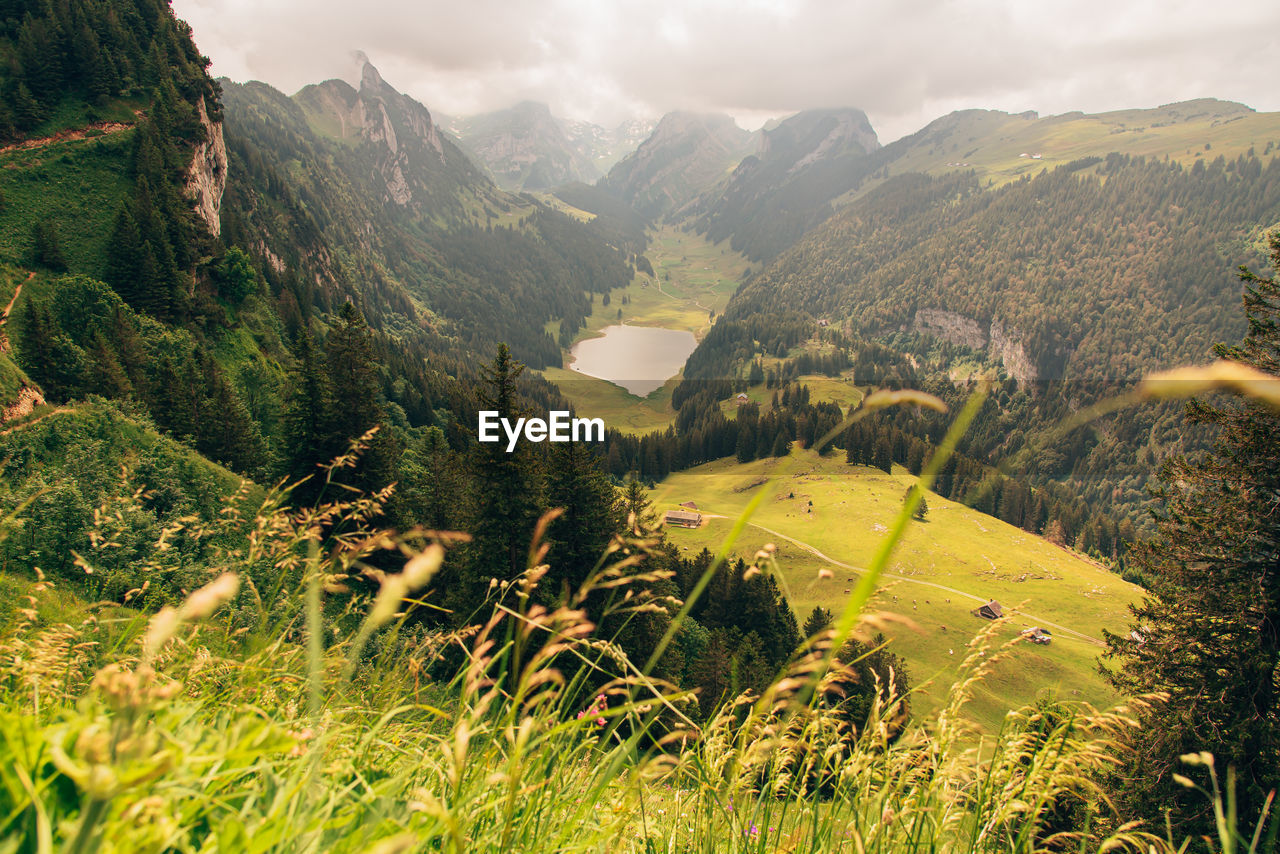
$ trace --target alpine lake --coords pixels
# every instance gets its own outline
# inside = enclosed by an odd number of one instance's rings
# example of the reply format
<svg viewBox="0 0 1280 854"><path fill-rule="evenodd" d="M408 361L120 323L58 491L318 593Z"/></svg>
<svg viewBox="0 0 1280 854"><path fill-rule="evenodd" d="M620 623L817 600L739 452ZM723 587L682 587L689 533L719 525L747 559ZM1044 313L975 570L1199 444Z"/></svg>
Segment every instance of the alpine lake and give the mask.
<svg viewBox="0 0 1280 854"><path fill-rule="evenodd" d="M611 325L603 329L601 336L581 341L572 347L573 362L568 366L570 370L614 383L638 398L645 398L680 371L698 343L690 331L645 326Z"/></svg>

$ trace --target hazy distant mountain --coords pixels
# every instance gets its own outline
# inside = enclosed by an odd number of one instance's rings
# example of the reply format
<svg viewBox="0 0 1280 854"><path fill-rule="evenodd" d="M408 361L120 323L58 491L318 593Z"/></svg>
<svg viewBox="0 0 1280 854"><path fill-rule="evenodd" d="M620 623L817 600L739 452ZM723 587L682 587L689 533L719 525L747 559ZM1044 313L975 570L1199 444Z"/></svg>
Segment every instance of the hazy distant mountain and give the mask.
<svg viewBox="0 0 1280 854"><path fill-rule="evenodd" d="M744 158L727 179L703 195L691 210L697 229L717 241L732 237L732 246L755 259L769 259L786 248L832 213L831 200L852 188L869 173L867 155L882 147L864 112L854 108L804 111L759 132L758 152Z"/></svg>
<svg viewBox="0 0 1280 854"><path fill-rule="evenodd" d="M641 119L627 120L611 130L590 122L566 120L554 116L546 104L526 101L509 108L473 116L442 119L442 124L476 160L486 167L500 186L514 190L543 190L573 182L594 183L622 158L636 149L652 131L655 122Z"/></svg>
<svg viewBox="0 0 1280 854"><path fill-rule="evenodd" d="M573 181L595 181L602 173L595 167L591 154L582 150L566 132L565 124L552 115L546 104L526 101L509 108L473 116L452 119L449 129L460 141L491 173L500 187L513 190L542 190Z"/></svg>
<svg viewBox="0 0 1280 854"><path fill-rule="evenodd" d="M663 117L653 132L636 151L615 165L604 180L604 186L630 204L642 215L651 218L679 209L718 181L749 149L752 135L735 124L728 115L673 112Z"/></svg>
<svg viewBox="0 0 1280 854"><path fill-rule="evenodd" d="M590 159L600 175L605 175L620 159L635 151L649 136L657 125L653 119L632 119L623 122L611 130L590 122L578 121L563 121L562 126L568 139L582 155Z"/></svg>

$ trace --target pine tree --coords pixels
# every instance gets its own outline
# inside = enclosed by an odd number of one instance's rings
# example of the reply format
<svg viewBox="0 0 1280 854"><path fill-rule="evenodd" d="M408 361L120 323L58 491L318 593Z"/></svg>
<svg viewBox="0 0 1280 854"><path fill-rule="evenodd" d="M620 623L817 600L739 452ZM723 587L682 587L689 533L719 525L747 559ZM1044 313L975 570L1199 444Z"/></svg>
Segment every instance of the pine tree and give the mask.
<svg viewBox="0 0 1280 854"><path fill-rule="evenodd" d="M67 265L58 235L52 224L44 220L39 220L32 226L32 259L33 265L57 272L63 272L67 271Z"/></svg>
<svg viewBox="0 0 1280 854"><path fill-rule="evenodd" d="M833 623L833 615L829 610L815 605L805 622L802 631L803 638L809 639L828 628Z"/></svg>
<svg viewBox="0 0 1280 854"><path fill-rule="evenodd" d="M332 419L332 396L328 379L321 365L321 359L309 330L303 329L296 344L296 366L291 376L289 397L284 417L286 446L289 455L288 470L295 479L318 475L318 466L329 461L338 451ZM315 476L295 492L294 499L303 503L313 502L321 487Z"/></svg>
<svg viewBox="0 0 1280 854"><path fill-rule="evenodd" d="M623 489L622 504L623 520L634 520L634 529L642 530L652 528L657 521L644 487L634 471L629 477Z"/></svg>
<svg viewBox="0 0 1280 854"><path fill-rule="evenodd" d="M1114 796L1138 814L1163 822L1162 809L1169 806L1179 832L1204 833L1213 827L1212 806L1203 797L1172 782L1174 772L1193 777L1195 770L1179 766L1179 755L1209 750L1219 768L1235 767L1240 827L1253 827L1268 796L1280 783L1280 412L1255 400L1220 402L1195 401L1187 409L1188 420L1217 426L1220 435L1212 450L1198 459L1174 458L1162 468L1155 538L1137 545L1129 555L1149 586L1146 600L1133 608L1132 634L1107 634L1108 654L1119 665L1106 675L1127 696L1166 691L1170 700L1136 711L1141 727L1132 737L1134 750L1114 782ZM1241 267L1248 332L1241 346L1215 346L1216 355L1280 376L1280 278L1261 278ZM1271 264L1280 269L1280 233L1271 237Z"/></svg>
<svg viewBox="0 0 1280 854"><path fill-rule="evenodd" d="M581 585L590 570L600 559L612 536L623 528L622 505L613 486L601 468L597 458L586 445L579 442L570 442L554 446L547 475L547 499L550 506L563 508L563 515L551 526L550 534L554 542L549 558L552 577L566 583L571 590Z"/></svg>
<svg viewBox="0 0 1280 854"><path fill-rule="evenodd" d="M363 434L382 420L383 414L378 392L380 385L373 349L372 333L358 309L349 301L342 306L325 342L330 384L334 405L334 427L343 440L350 440Z"/></svg>
<svg viewBox="0 0 1280 854"><path fill-rule="evenodd" d="M123 203L117 213L106 247L106 281L132 306L139 306L141 295L139 284L142 262L142 238L136 221L128 205Z"/></svg>
<svg viewBox="0 0 1280 854"><path fill-rule="evenodd" d="M476 603L476 587L487 582L487 578L512 579L527 568L527 552L536 522L544 506L544 476L539 462L528 443L521 442L509 453L505 442L477 443L472 456L472 474L475 500L471 509L469 530L475 538L470 548L469 573L462 585L463 602L450 597L455 609L465 611ZM528 414L517 393L516 382L525 366L515 360L505 344L500 344L493 362L481 370L482 383L478 395L481 409L495 411L512 422Z"/></svg>

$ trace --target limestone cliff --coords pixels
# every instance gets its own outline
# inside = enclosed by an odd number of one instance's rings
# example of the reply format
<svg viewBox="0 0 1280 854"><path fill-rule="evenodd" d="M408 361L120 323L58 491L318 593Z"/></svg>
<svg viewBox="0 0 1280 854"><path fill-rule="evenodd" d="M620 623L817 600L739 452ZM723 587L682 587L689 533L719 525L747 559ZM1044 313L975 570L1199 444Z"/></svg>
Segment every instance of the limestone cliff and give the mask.
<svg viewBox="0 0 1280 854"><path fill-rule="evenodd" d="M220 234L220 209L226 182L227 168L227 150L224 140L222 123L212 121L207 112L203 97L197 103L197 114L205 133L205 140L197 145L191 162L188 168L185 188L187 196L192 200L195 211L215 236Z"/></svg>
<svg viewBox="0 0 1280 854"><path fill-rule="evenodd" d="M313 127L323 134L363 150L382 185L387 203L403 208L439 211L439 206L458 184L482 181L479 171L439 130L426 107L387 84L373 65L365 61L358 90L342 80L331 80L305 87L293 97Z"/></svg>
<svg viewBox="0 0 1280 854"><path fill-rule="evenodd" d="M1039 367L1027 350L1022 333L1014 327L1008 327L998 318L993 318L985 330L978 321L954 312L932 308L917 310L912 327L917 331L975 351L985 351L999 360L1007 373L1023 385L1035 382L1039 377Z"/></svg>

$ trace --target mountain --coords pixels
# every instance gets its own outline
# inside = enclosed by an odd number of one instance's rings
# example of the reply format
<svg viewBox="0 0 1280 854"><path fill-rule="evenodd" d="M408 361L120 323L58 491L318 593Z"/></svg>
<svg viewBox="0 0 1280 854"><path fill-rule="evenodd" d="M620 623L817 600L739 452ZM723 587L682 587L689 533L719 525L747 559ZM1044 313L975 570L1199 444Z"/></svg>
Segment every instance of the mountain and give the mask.
<svg viewBox="0 0 1280 854"><path fill-rule="evenodd" d="M832 213L831 201L855 186L869 174L867 155L881 146L865 114L856 108L804 111L760 132L758 151L744 158L722 184L703 194L687 212L695 228L716 242L730 238L732 247L757 261L773 257Z"/></svg>
<svg viewBox="0 0 1280 854"><path fill-rule="evenodd" d="M703 191L716 183L746 152L751 140L751 133L740 129L728 115L673 112L664 116L649 137L632 153L616 164L602 181L602 186L628 203L641 215L649 219L677 211Z"/></svg>
<svg viewBox="0 0 1280 854"><path fill-rule="evenodd" d="M656 126L654 121L646 119L629 119L622 122L611 130L590 122L565 120L562 124L565 135L577 151L592 162L599 175L604 175L620 160L637 149L650 135Z"/></svg>
<svg viewBox="0 0 1280 854"><path fill-rule="evenodd" d="M1104 157L1112 152L1168 159L1190 167L1198 160L1211 161L1221 154L1227 161L1242 156L1268 157L1280 143L1280 113L1261 113L1235 102L1206 98L1145 108L1092 114L1076 112L1044 117L1033 111L1014 114L992 110L965 110L942 116L917 132L885 147L881 179L911 172L934 174L971 170L992 187L1087 157Z"/></svg>
<svg viewBox="0 0 1280 854"><path fill-rule="evenodd" d="M586 133L592 126L575 127L575 138L570 138L563 123L552 115L546 104L526 101L507 109L453 120L450 129L467 149L486 165L499 186L509 190L543 190L571 182L593 182L600 176L593 159L594 134Z"/></svg>
<svg viewBox="0 0 1280 854"><path fill-rule="evenodd" d="M1001 371L1009 379L961 445L962 454L1024 475L1038 485L1065 484L1097 511L1112 508L1139 521L1147 482L1162 455L1201 446L1207 434L1182 424L1178 406L1149 406L1125 410L1065 436L1058 431L1079 409L1122 393L1151 371L1208 359L1213 343L1240 338L1238 265L1263 266L1262 235L1280 221L1280 157L1195 160L1193 166L1115 153L1106 158L1088 158L990 189L969 170L936 176L908 172L878 183L799 241L741 289L686 365L686 378L715 379L740 372L756 353L783 357L827 323L853 342L874 342L898 352L910 363L891 382L928 390L958 404L967 392L963 379L984 368ZM978 501L982 493L975 483L966 499ZM973 505L999 512L997 503ZM885 375L865 374L879 385Z"/></svg>
<svg viewBox="0 0 1280 854"><path fill-rule="evenodd" d="M358 151L365 161L376 169L384 185L383 200L425 216L440 218L443 210L455 215L461 212L459 190L475 191L486 182L467 158L440 132L426 107L386 84L375 67L367 61L363 64L359 90L340 80L331 80L305 87L291 98L301 109L314 132Z"/></svg>
<svg viewBox="0 0 1280 854"><path fill-rule="evenodd" d="M537 367L560 364L560 344L544 327L554 322L574 332L591 307L588 294L624 286L631 276L622 253L607 242L598 225L580 223L545 206L499 189L440 131L424 107L386 84L371 64L365 64L359 91L338 80L306 87L291 99L263 84L224 84L229 143L236 161L229 193L232 198L233 241L261 252L274 273L298 277L297 304L307 305L317 284L333 293L322 305L333 306L348 298L356 300L373 323L400 331L423 330L484 352L506 341L519 358Z"/></svg>

